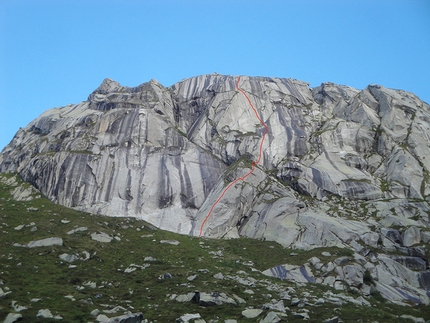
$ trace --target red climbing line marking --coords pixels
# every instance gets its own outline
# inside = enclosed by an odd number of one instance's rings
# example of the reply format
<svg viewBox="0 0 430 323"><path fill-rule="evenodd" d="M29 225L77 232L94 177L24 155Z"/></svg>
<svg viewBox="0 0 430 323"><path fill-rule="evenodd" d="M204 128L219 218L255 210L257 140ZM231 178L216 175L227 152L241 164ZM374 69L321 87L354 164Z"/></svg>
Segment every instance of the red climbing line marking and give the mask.
<svg viewBox="0 0 430 323"><path fill-rule="evenodd" d="M258 165L260 163L262 156L262 152L264 140L268 132L268 128L265 122L261 119L251 101L245 92L240 88L239 89L239 84L241 77L239 76L236 83L236 89L242 93L247 100L250 106L254 110L255 115L261 124L264 128L264 132L260 143L259 150L259 156L257 161L252 161L252 166L250 171L242 177L238 178L229 184L223 191L219 198L215 201L200 227L200 231L199 236L200 238L202 236L203 228L208 219L213 211L215 207L229 189L238 182L243 180L255 171L255 165Z"/></svg>

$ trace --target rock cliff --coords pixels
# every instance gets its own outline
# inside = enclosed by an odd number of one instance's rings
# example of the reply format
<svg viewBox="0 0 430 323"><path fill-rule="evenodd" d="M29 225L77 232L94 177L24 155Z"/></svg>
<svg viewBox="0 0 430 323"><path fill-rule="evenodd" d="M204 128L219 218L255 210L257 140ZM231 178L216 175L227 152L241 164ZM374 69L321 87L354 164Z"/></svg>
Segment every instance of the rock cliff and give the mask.
<svg viewBox="0 0 430 323"><path fill-rule="evenodd" d="M363 276L370 272L379 291L387 298L396 301L412 300L429 304L430 274L428 264L430 196L430 106L411 93L371 84L363 90L329 83L313 88L299 80L263 77L242 77L239 86L246 94L268 128L267 138L262 142L263 127L255 116L246 97L236 87L237 77L213 74L189 78L166 88L155 80L130 88L106 78L85 102L49 110L20 130L0 155L0 172L14 171L56 203L88 212L113 216L135 216L160 228L188 235L199 235L200 229L205 237L249 237L276 241L286 247L309 249L324 246L335 246L353 249L358 255L352 264L340 268L328 285L343 281L347 286L366 292ZM224 191L231 182L249 173L258 156L260 143L264 154L251 175ZM225 191L208 219L209 210Z"/></svg>

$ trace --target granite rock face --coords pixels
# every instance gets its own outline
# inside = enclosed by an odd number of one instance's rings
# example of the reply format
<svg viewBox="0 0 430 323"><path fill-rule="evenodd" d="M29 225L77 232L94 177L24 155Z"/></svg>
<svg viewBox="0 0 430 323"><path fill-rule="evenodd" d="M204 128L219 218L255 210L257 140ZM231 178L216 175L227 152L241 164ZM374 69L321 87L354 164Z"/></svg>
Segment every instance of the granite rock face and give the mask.
<svg viewBox="0 0 430 323"><path fill-rule="evenodd" d="M242 77L238 86L245 92L269 130L263 141L263 128L246 97L236 89L237 77L213 74L185 79L167 88L154 80L132 88L123 86L108 78L83 102L49 110L20 130L0 155L0 172L16 172L54 202L88 212L113 216L133 216L147 221L160 228L184 234L232 238L242 236L276 241L287 247L310 249L323 246L333 246L349 248L366 257L370 257L370 247L421 259L398 260L374 256L378 264L373 266L375 273L409 270L407 264L417 264L409 279L410 291L427 289L428 265L427 254L430 206L430 106L411 93L371 84L363 90L329 83L313 88L299 80L264 77ZM378 284L385 297L401 286L400 281L382 279ZM341 274L354 283L363 272L354 269L353 274ZM247 175L253 169L253 173L224 191L236 179ZM261 161L253 168L259 158L260 145L262 150ZM422 300L426 295L419 292L415 296ZM208 213L221 195L209 218Z"/></svg>

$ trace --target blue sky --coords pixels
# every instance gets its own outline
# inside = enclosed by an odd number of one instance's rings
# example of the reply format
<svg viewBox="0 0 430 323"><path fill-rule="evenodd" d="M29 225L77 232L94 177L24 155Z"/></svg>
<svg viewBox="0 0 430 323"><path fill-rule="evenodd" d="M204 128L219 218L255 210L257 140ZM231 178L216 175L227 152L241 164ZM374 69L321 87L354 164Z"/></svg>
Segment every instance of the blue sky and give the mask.
<svg viewBox="0 0 430 323"><path fill-rule="evenodd" d="M25 126L44 111L48 109L82 101L108 76L124 85L135 86L154 78L167 87L187 77L215 72L232 75L271 76L293 78L308 82L312 88L324 82L333 82L363 89L369 84L380 84L386 87L411 91L425 101L430 103L430 1L424 0L236 0L123 0L119 1L107 0L0 0L0 150L9 143L18 129Z"/></svg>

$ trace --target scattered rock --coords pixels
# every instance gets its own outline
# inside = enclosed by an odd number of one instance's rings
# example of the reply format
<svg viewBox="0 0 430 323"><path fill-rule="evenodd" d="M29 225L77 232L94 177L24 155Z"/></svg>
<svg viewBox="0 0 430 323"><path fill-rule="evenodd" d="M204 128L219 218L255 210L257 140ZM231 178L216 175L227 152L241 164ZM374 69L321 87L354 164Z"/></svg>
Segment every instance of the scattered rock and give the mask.
<svg viewBox="0 0 430 323"><path fill-rule="evenodd" d="M161 275L157 278L160 280L168 279L172 279L173 277L173 275L169 273L166 273Z"/></svg>
<svg viewBox="0 0 430 323"><path fill-rule="evenodd" d="M105 314L99 314L98 316L97 314L96 321L99 322L105 323L109 320L109 316L108 318Z"/></svg>
<svg viewBox="0 0 430 323"><path fill-rule="evenodd" d="M291 314L295 317L300 318L304 320L309 320L310 318L308 313L303 311L304 312L294 312Z"/></svg>
<svg viewBox="0 0 430 323"><path fill-rule="evenodd" d="M255 318L259 316L263 311L264 310L251 308L250 309L246 309L242 311L242 315L247 318Z"/></svg>
<svg viewBox="0 0 430 323"><path fill-rule="evenodd" d="M242 298L235 294L233 294L233 298L237 301L238 304L246 304L246 301Z"/></svg>
<svg viewBox="0 0 430 323"><path fill-rule="evenodd" d="M199 304L199 305L207 307L208 306L212 306L226 304L231 304L236 305L236 301L224 293L213 292L209 293L201 292L202 293L196 292L193 298L193 300Z"/></svg>
<svg viewBox="0 0 430 323"><path fill-rule="evenodd" d="M284 304L285 303L281 300L277 301L279 300L272 299L271 303L267 303L263 305L263 309L266 309L279 312L285 312L286 310Z"/></svg>
<svg viewBox="0 0 430 323"><path fill-rule="evenodd" d="M54 317L49 309L43 309L39 310L37 315L35 316L38 318L52 318Z"/></svg>
<svg viewBox="0 0 430 323"><path fill-rule="evenodd" d="M198 314L185 314L181 316L181 317L176 320L177 323L185 323L190 321L191 320L199 319L201 318L200 314L196 313Z"/></svg>
<svg viewBox="0 0 430 323"><path fill-rule="evenodd" d="M165 244L176 245L176 246L180 244L180 242L176 240L160 240L161 245L162 244Z"/></svg>
<svg viewBox="0 0 430 323"><path fill-rule="evenodd" d="M0 299L3 298L9 294L13 293L10 291L6 291L5 293L1 287L0 289Z"/></svg>
<svg viewBox="0 0 430 323"><path fill-rule="evenodd" d="M400 318L405 319L409 319L416 323L425 323L425 320L422 318L418 318L411 315L408 315L404 314L400 316Z"/></svg>
<svg viewBox="0 0 430 323"><path fill-rule="evenodd" d="M157 259L150 256L147 257L145 257L144 260L146 263L147 261L150 262L157 261L155 260Z"/></svg>
<svg viewBox="0 0 430 323"><path fill-rule="evenodd" d="M209 251L209 254L211 254L215 256L216 257L223 257L223 253L220 249L219 251Z"/></svg>
<svg viewBox="0 0 430 323"><path fill-rule="evenodd" d="M187 277L187 280L190 281L190 282L195 280L198 276L199 275L194 275Z"/></svg>
<svg viewBox="0 0 430 323"><path fill-rule="evenodd" d="M84 281L83 286L88 287L93 289L97 287L97 286L96 282L90 281L86 282L85 283Z"/></svg>
<svg viewBox="0 0 430 323"><path fill-rule="evenodd" d="M78 227L78 228L68 231L67 234L70 235L74 234L74 233L87 231L89 229L86 227Z"/></svg>
<svg viewBox="0 0 430 323"><path fill-rule="evenodd" d="M268 313L264 319L260 320L260 323L276 323L281 321L281 319L277 314L277 313L271 311L271 312Z"/></svg>
<svg viewBox="0 0 430 323"><path fill-rule="evenodd" d="M79 259L79 257L78 256L74 254L70 255L70 254L65 253L63 254L62 254L58 257L62 260L69 263L73 262Z"/></svg>
<svg viewBox="0 0 430 323"><path fill-rule="evenodd" d="M128 314L110 318L106 323L141 323L143 320L143 314L141 313L136 313L132 314Z"/></svg>
<svg viewBox="0 0 430 323"><path fill-rule="evenodd" d="M178 296L174 299L178 302L190 302L193 298L195 294L196 293L187 293L189 294L181 295Z"/></svg>
<svg viewBox="0 0 430 323"><path fill-rule="evenodd" d="M100 313L101 312L97 309L93 309L95 310L91 311L90 315L95 316L97 317Z"/></svg>
<svg viewBox="0 0 430 323"><path fill-rule="evenodd" d="M80 258L82 261L86 261L90 259L91 257L90 253L86 251L84 251L81 253L85 256Z"/></svg>
<svg viewBox="0 0 430 323"><path fill-rule="evenodd" d="M6 317L4 321L4 323L13 323L21 320L22 319L22 315L21 314L13 313L9 313Z"/></svg>
<svg viewBox="0 0 430 323"><path fill-rule="evenodd" d="M103 232L99 232L101 233L93 233L91 234L91 238L96 241L104 243L108 243L112 241L113 238L107 234Z"/></svg>
<svg viewBox="0 0 430 323"><path fill-rule="evenodd" d="M55 237L50 237L52 238L48 238L40 240L34 241L30 241L26 246L29 248L44 247L57 246L61 246L63 245L63 241L61 238Z"/></svg>
<svg viewBox="0 0 430 323"><path fill-rule="evenodd" d="M20 312L24 310L27 310L28 308L24 306L21 306L17 304L17 301L12 301L11 305L13 310L16 312Z"/></svg>
<svg viewBox="0 0 430 323"><path fill-rule="evenodd" d="M203 273L209 273L209 270L207 269L198 269L198 272Z"/></svg>
<svg viewBox="0 0 430 323"><path fill-rule="evenodd" d="M298 298L293 298L292 300L291 298L291 302L290 305L293 306L299 306L301 304L301 300Z"/></svg>

